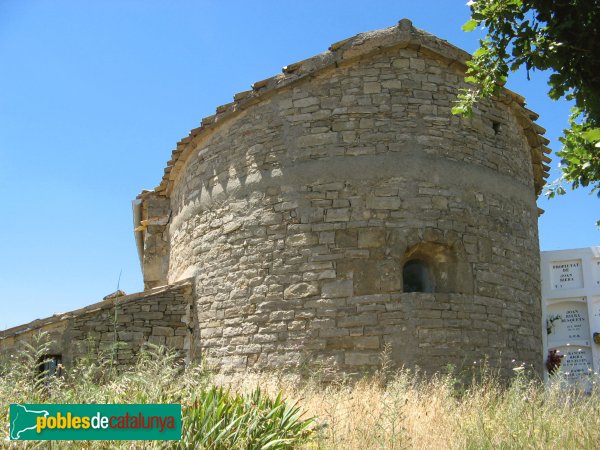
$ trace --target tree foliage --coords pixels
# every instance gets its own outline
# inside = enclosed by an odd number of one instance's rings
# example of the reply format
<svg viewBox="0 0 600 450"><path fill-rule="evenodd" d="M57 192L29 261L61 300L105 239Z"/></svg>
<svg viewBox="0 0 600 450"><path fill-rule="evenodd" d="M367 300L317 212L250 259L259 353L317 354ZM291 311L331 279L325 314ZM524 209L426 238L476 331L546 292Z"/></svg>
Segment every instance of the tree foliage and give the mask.
<svg viewBox="0 0 600 450"><path fill-rule="evenodd" d="M457 103L453 110L455 114L470 115L477 100L495 95L504 83L509 73L523 67L527 70L528 79L531 70L551 70L548 96L553 99L565 98L573 101L575 105L569 118L569 128L565 129L560 140L563 145L557 154L561 159L561 178L549 186L546 194L550 197L566 193L562 181L570 182L572 189L589 186L600 195L600 0L471 0L468 4L471 10L471 18L463 27L463 31L471 31L480 26L488 32L480 42L480 48L474 52L472 60L468 62L466 81L473 83L471 88L461 90Z"/></svg>

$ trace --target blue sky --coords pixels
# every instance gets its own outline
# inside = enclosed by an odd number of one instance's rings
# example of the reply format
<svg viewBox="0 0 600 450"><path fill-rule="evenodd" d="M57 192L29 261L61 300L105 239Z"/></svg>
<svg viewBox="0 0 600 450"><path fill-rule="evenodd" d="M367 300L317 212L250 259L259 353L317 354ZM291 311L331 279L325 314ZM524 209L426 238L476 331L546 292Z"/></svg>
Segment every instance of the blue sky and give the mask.
<svg viewBox="0 0 600 450"><path fill-rule="evenodd" d="M0 234L0 329L85 306L116 290L121 270L120 288L131 294L143 289L132 230L131 201L142 190L157 186L174 145L219 105L230 102L234 93L248 89L253 82L278 74L283 66L326 50L333 43L361 32L391 26L406 16L413 24L471 52L477 47L478 33L463 33L460 28L470 15L464 1L311 1L295 2L106 0L102 1L0 0L0 190L3 200ZM581 191L550 201L538 201L546 212L539 221L542 250L583 247L600 244L596 221L600 216L600 200ZM536 73L529 83L521 73L511 78L508 87L526 96L529 107L542 115L538 123L545 127L554 151L560 148L557 138L566 124L569 104L548 100L545 74ZM559 175L554 169L551 180Z"/></svg>

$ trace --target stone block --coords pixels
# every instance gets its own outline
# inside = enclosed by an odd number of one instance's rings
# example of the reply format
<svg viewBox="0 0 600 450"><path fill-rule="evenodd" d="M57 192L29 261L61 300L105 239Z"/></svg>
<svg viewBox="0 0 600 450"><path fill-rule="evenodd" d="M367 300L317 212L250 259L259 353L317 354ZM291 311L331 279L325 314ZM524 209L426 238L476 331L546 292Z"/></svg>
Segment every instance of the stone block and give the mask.
<svg viewBox="0 0 600 450"><path fill-rule="evenodd" d="M166 340L165 342L166 337L165 336L161 336L153 335L148 337L148 343L155 345L165 345Z"/></svg>
<svg viewBox="0 0 600 450"><path fill-rule="evenodd" d="M319 244L331 244L335 242L335 232L328 231L324 231L319 233Z"/></svg>
<svg viewBox="0 0 600 450"><path fill-rule="evenodd" d="M252 337L252 341L256 343L261 343L259 344L266 343L275 342L279 339L278 338L277 334L276 334L270 333L272 334L257 334Z"/></svg>
<svg viewBox="0 0 600 450"><path fill-rule="evenodd" d="M326 348L333 350L355 350L376 349L380 349L380 341L378 336L360 336L356 337L348 336L343 336L341 337L330 337L326 339Z"/></svg>
<svg viewBox="0 0 600 450"><path fill-rule="evenodd" d="M342 328L323 328L318 331L318 336L324 338L334 337L345 336L349 336L350 334L348 329Z"/></svg>
<svg viewBox="0 0 600 450"><path fill-rule="evenodd" d="M310 233L302 233L300 234L296 234L288 236L286 240L286 244L290 246L302 246L315 245L319 243L318 235Z"/></svg>
<svg viewBox="0 0 600 450"><path fill-rule="evenodd" d="M334 328L336 326L336 322L335 319L328 318L322 319L324 318L317 318L319 319L315 319L310 322L310 327L314 329Z"/></svg>
<svg viewBox="0 0 600 450"><path fill-rule="evenodd" d="M381 272L377 262L370 260L362 260L353 262L354 269L353 272L354 280L355 294L359 296L381 292Z"/></svg>
<svg viewBox="0 0 600 450"><path fill-rule="evenodd" d="M223 329L221 328L204 328L200 330L200 334L201 338L208 338L221 337L223 334Z"/></svg>
<svg viewBox="0 0 600 450"><path fill-rule="evenodd" d="M120 323L129 323L133 321L133 315L131 314L118 314L117 317L117 322Z"/></svg>
<svg viewBox="0 0 600 450"><path fill-rule="evenodd" d="M292 310L288 311L276 311L271 313L269 317L269 320L274 321L289 320L294 318L295 314L296 313Z"/></svg>
<svg viewBox="0 0 600 450"><path fill-rule="evenodd" d="M384 246L385 242L385 230L373 230L368 229L364 230L358 230L358 241L357 243L359 248L376 248Z"/></svg>
<svg viewBox="0 0 600 450"><path fill-rule="evenodd" d="M152 335L155 336L174 336L174 332L173 328L160 326L154 326L152 329Z"/></svg>
<svg viewBox="0 0 600 450"><path fill-rule="evenodd" d="M349 351L345 353L344 363L349 366L376 366L380 364L380 359L378 353L370 352L353 352Z"/></svg>
<svg viewBox="0 0 600 450"><path fill-rule="evenodd" d="M350 327L365 326L376 325L378 321L376 313L363 313L346 317L342 317L338 319L338 327Z"/></svg>
<svg viewBox="0 0 600 450"><path fill-rule="evenodd" d="M165 313L161 312L139 312L134 315L135 319L151 320L155 320L162 319Z"/></svg>
<svg viewBox="0 0 600 450"><path fill-rule="evenodd" d="M166 337L166 346L173 349L183 349L184 343L184 337L182 336L173 336L169 337Z"/></svg>
<svg viewBox="0 0 600 450"><path fill-rule="evenodd" d="M319 290L316 285L304 282L291 285L284 290L284 299L303 298L315 296L319 294Z"/></svg>
<svg viewBox="0 0 600 450"><path fill-rule="evenodd" d="M370 294L372 295L355 296L348 300L348 305L374 304L383 304L390 301L390 294Z"/></svg>
<svg viewBox="0 0 600 450"><path fill-rule="evenodd" d="M352 338L354 344L354 348L359 350L374 349L378 349L381 347L380 342L380 338L377 336L363 336L357 337Z"/></svg>
<svg viewBox="0 0 600 450"><path fill-rule="evenodd" d="M363 84L363 93L366 94L377 94L381 92L381 84L377 82L367 82Z"/></svg>
<svg viewBox="0 0 600 450"><path fill-rule="evenodd" d="M301 320L294 320L296 321L292 321L288 322L287 327L289 331L293 331L304 330L306 327L306 322Z"/></svg>
<svg viewBox="0 0 600 450"><path fill-rule="evenodd" d="M316 272L305 272L303 275L303 280L306 281L312 281L326 279L331 279L336 278L336 271L332 269L328 270L327 270Z"/></svg>
<svg viewBox="0 0 600 450"><path fill-rule="evenodd" d="M353 284L352 280L337 280L323 283L322 288L322 297L325 298L350 297L353 295Z"/></svg>
<svg viewBox="0 0 600 450"><path fill-rule="evenodd" d="M398 197L368 197L366 203L366 207L370 209L383 209L396 210L400 208L402 203L401 199Z"/></svg>
<svg viewBox="0 0 600 450"><path fill-rule="evenodd" d="M296 143L300 148L304 147L321 146L329 145L337 143L338 138L338 134L334 132L323 132L325 133L308 134L304 135L297 139Z"/></svg>
<svg viewBox="0 0 600 450"><path fill-rule="evenodd" d="M261 352L261 345L257 344L247 344L249 345L244 345L238 346L235 348L235 352L242 355L247 354L256 354Z"/></svg>
<svg viewBox="0 0 600 450"><path fill-rule="evenodd" d="M293 106L296 108L305 108L311 106L318 105L319 103L319 99L315 97L307 97L305 98L299 99L293 101Z"/></svg>
<svg viewBox="0 0 600 450"><path fill-rule="evenodd" d="M398 90L402 89L402 81L400 80L386 80L388 81L384 81L380 84L384 87L382 88L393 90Z"/></svg>
<svg viewBox="0 0 600 450"><path fill-rule="evenodd" d="M350 219L350 208L330 208L325 210L325 222L348 222Z"/></svg>
<svg viewBox="0 0 600 450"><path fill-rule="evenodd" d="M357 305L357 311L358 313L365 312L385 312L386 310L386 306L382 304L363 304L361 305Z"/></svg>
<svg viewBox="0 0 600 450"><path fill-rule="evenodd" d="M127 342L132 341L139 342L144 339L144 334L139 332L125 331L119 331L118 334L119 341L125 341Z"/></svg>
<svg viewBox="0 0 600 450"><path fill-rule="evenodd" d="M358 243L358 234L356 230L337 230L335 233L335 243L338 248L356 247Z"/></svg>

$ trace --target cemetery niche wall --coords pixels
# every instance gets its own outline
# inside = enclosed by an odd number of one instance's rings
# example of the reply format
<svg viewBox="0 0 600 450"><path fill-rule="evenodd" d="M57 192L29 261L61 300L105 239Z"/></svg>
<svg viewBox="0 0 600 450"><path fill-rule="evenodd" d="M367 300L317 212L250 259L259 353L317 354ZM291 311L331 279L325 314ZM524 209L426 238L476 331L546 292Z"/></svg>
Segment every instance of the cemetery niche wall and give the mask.
<svg viewBox="0 0 600 450"><path fill-rule="evenodd" d="M560 372L567 382L575 384L579 383L588 384L590 376L600 371L600 247L542 252L541 265L544 350L547 370L545 376L547 381L550 375Z"/></svg>

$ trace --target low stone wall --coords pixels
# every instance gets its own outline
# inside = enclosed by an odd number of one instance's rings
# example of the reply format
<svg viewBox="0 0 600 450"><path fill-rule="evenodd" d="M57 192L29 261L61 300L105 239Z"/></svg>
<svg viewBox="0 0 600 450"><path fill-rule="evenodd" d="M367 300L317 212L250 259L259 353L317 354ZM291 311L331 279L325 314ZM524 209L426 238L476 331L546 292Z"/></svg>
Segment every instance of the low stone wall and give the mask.
<svg viewBox="0 0 600 450"><path fill-rule="evenodd" d="M118 368L124 368L133 364L143 345L149 343L166 346L177 351L187 360L193 357L190 351L193 327L192 318L192 284L188 279L181 282L157 288L140 293L109 299L81 309L36 321L0 332L0 355L16 354L22 350L22 342L31 342L36 334L43 331L48 333L52 342L51 355L61 355L62 363L67 367L79 358L88 355L95 358L102 353L113 356Z"/></svg>

